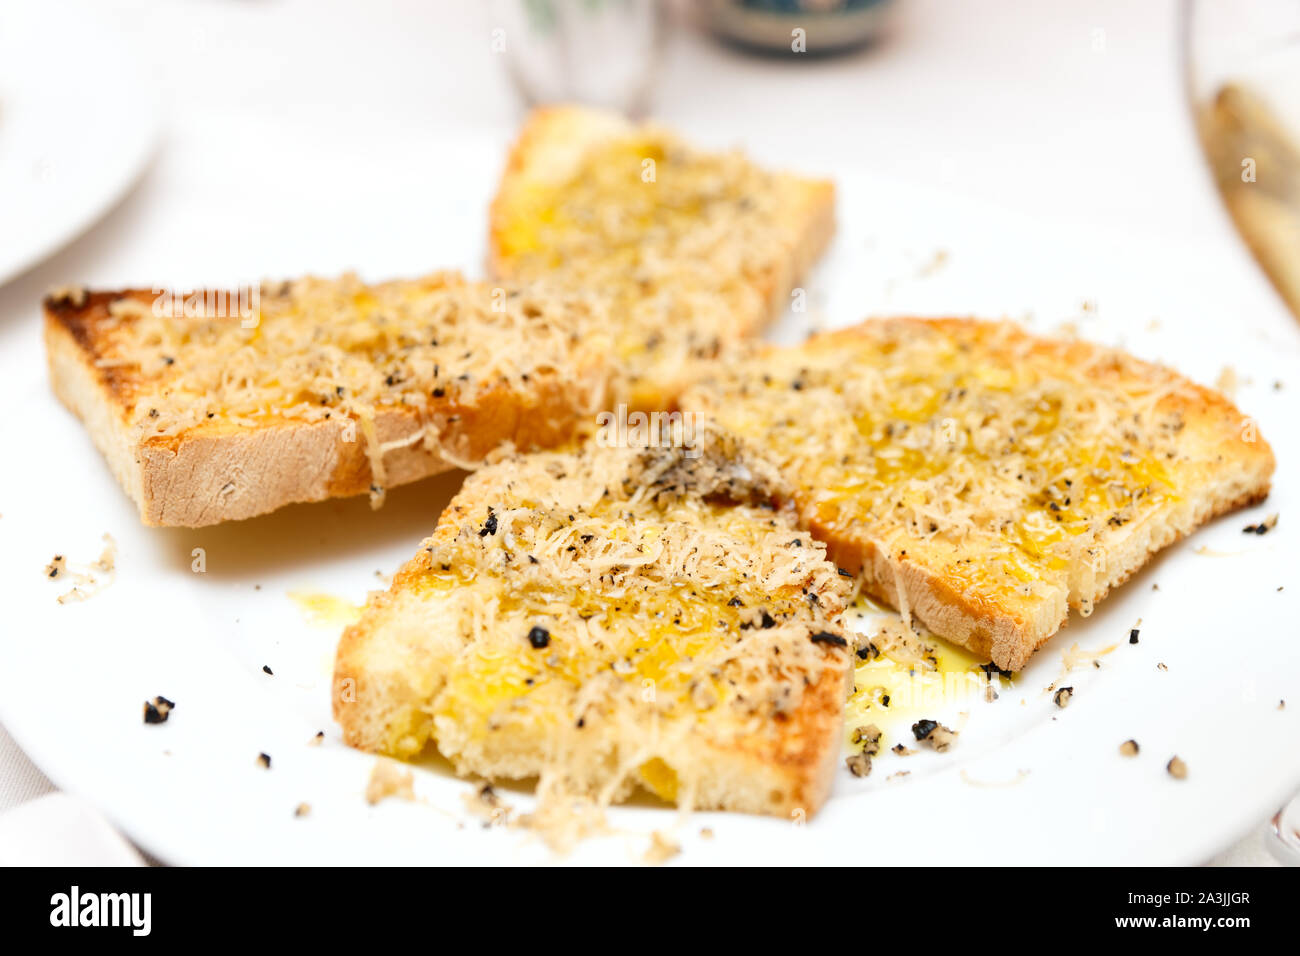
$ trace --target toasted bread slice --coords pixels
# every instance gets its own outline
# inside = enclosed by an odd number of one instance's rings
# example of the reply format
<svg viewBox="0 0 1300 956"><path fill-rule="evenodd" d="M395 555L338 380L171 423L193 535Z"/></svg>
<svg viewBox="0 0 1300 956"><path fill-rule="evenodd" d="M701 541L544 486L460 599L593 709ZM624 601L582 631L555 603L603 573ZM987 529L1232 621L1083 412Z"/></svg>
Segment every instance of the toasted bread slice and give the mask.
<svg viewBox="0 0 1300 956"><path fill-rule="evenodd" d="M619 800L638 786L690 806L778 814L815 811L826 797L842 743L842 717L851 671L846 632L834 621L845 605L849 586L815 541L769 504L778 489L769 473L734 441L718 437L694 460L682 448L589 448L581 454L543 453L496 464L471 475L415 558L402 569L388 592L372 596L359 622L345 632L337 652L333 709L350 745L398 757L412 758L431 743L462 773L497 779L540 777L539 792Z"/></svg>
<svg viewBox="0 0 1300 956"><path fill-rule="evenodd" d="M877 320L814 338L799 348L767 349L686 393L682 407L708 416L768 449L791 484L802 520L828 546L831 559L863 578L865 591L1005 669L1016 670L1065 622L1070 607L1086 615L1107 592L1133 574L1156 552L1218 514L1265 498L1274 466L1273 453L1254 427L1227 399L1168 370L1104 347L1035 337L1009 324L957 319Z"/></svg>
<svg viewBox="0 0 1300 956"><path fill-rule="evenodd" d="M834 184L765 171L735 153L711 154L691 149L663 129L633 125L615 114L574 106L535 111L514 147L491 209L489 265L495 275L511 279L551 277L597 293L606 301L619 362L618 397L644 410L669 408L697 362L714 358L732 342L753 335L789 305L791 290L820 255L834 231Z"/></svg>
<svg viewBox="0 0 1300 956"><path fill-rule="evenodd" d="M69 290L45 300L45 335L55 394L82 419L147 525L195 527L257 515L291 503L370 492L376 504L386 488L458 466L472 467L506 444L524 450L556 446L602 403L607 385L605 347L578 300L548 295L540 289L495 289L448 273L366 286L352 275L336 280L306 279L262 287L244 295L210 292L176 297L149 291L91 292Z"/></svg>

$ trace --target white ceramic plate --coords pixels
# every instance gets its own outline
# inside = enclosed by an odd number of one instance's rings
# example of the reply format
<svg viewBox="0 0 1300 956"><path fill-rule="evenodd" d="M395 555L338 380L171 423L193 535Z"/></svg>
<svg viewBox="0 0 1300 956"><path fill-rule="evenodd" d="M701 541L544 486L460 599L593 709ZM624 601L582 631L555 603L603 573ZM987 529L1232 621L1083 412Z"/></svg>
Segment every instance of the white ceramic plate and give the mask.
<svg viewBox="0 0 1300 956"><path fill-rule="evenodd" d="M1293 516L1300 459L1300 335L1237 246L1147 241L1132 235L1085 235L849 170L831 170L841 183L840 236L808 286L809 311L786 316L773 337L794 340L813 324L844 324L870 313L911 312L1025 316L1040 332L1072 319L1089 339L1121 344L1211 382L1230 363L1244 382L1237 397L1276 448L1280 477L1268 504L1224 519L1167 551L1084 620L1074 619L993 704L974 696L928 713L963 730L948 754L883 755L866 781L839 774L832 799L811 822L674 812L646 805L611 811L617 834L583 844L569 860L638 860L651 829L672 830L685 846L685 863L1189 863L1204 860L1271 814L1300 783L1299 540ZM412 554L457 484L453 476L395 490L378 514L358 500L293 507L266 518L202 531L144 529L83 430L52 398L44 374L34 302L29 321L0 328L1 437L10 462L0 472L0 575L6 599L0 634L0 720L56 784L89 798L153 855L177 863L390 863L548 861L549 851L520 830L483 830L463 809L468 786L433 764L416 772L421 803L366 804L362 795L374 759L343 747L329 715L328 680L337 628L307 623L287 592L307 589L358 601ZM267 128L266 150L310 156L292 193L268 186L250 195L259 162L236 149L209 157L212 176L201 193L183 182L137 224L133 243L96 266L95 283L219 281L354 265L374 279L442 263L473 268L482 256L483 208L492 189L501 143L446 150L437 137L411 133L401 153L425 158L365 177L374 144L325 150ZM120 544L116 583L86 603L60 606L41 569L55 552L92 561L105 531ZM1075 700L1059 711L1044 691L1074 643L1089 650L1118 645L1101 666L1069 674ZM179 704L167 725L143 726L141 703L159 693ZM179 250L168 228L179 217L216 224ZM243 204L254 204L267 225L232 242ZM1282 522L1265 537L1242 535L1242 527L1276 510ZM1187 763L1188 779L1173 780L1164 765L1176 753ZM1142 744L1136 760L1117 754L1128 737ZM195 548L203 548L206 572L191 571ZM254 763L259 751L272 755L269 772ZM525 807L528 794L507 790L508 800ZM1126 642L1141 617L1140 644Z"/></svg>
<svg viewBox="0 0 1300 956"><path fill-rule="evenodd" d="M47 257L92 225L137 179L157 147L160 128L159 96L146 80L130 39L101 11L88 4L42 0L8 0L0 9L0 222L0 285ZM59 64L77 64L77 69L62 69Z"/></svg>

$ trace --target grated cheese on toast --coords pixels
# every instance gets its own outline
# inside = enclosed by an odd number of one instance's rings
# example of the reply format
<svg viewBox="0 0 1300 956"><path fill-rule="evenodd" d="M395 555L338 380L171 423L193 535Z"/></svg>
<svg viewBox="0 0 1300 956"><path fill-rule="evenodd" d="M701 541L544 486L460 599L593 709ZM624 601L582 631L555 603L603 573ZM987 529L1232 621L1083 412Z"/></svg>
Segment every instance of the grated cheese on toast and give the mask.
<svg viewBox="0 0 1300 956"><path fill-rule="evenodd" d="M863 577L865 591L924 622L934 632L1014 670L1065 621L1068 606L1086 615L1111 586L1121 583L1154 552L1217 513L1266 496L1274 460L1267 444L1228 400L1171 372L1108 348L1036 338L1009 324L963 320L878 320L814 338L799 348L758 350L745 362L731 364L685 394L682 408L708 417L767 449L790 484L802 519L828 545L832 559Z"/></svg>
<svg viewBox="0 0 1300 956"><path fill-rule="evenodd" d="M342 455L324 446L346 443L364 451L364 460L341 470L369 472L341 482L327 473L306 496L307 500L369 489L377 505L391 479L386 463L395 454L406 455L405 481L453 466L474 467L499 444L517 440L524 447L547 447L569 439L580 421L601 405L606 390L605 346L589 296L553 293L545 284L488 286L446 272L418 279L366 284L350 274L331 280L311 278L262 285L251 317L210 308L236 299L198 293L189 298L148 292L98 293L47 299L47 334L56 389L88 421L104 411L96 405L111 401L113 424L129 447L173 450L188 441L229 438L275 428L329 426L314 448L317 468ZM255 488L246 487L247 509L268 510L287 501L258 501ZM236 486L242 464L236 450L232 461L198 462L231 470ZM90 398L75 379L81 365L100 393ZM247 516L215 503L207 511L215 519ZM177 479L166 475L142 485L172 485ZM177 311L173 301L182 299L196 307Z"/></svg>
<svg viewBox="0 0 1300 956"><path fill-rule="evenodd" d="M762 170L737 152L711 153L693 149L662 128L632 125L605 112L569 107L538 111L521 134L492 207L491 268L506 278L544 278L597 293L607 305L619 368L618 397L638 408L669 407L692 364L713 359L734 342L755 333L786 306L791 288L817 257L833 230L833 184Z"/></svg>
<svg viewBox="0 0 1300 956"><path fill-rule="evenodd" d="M493 779L538 777L543 805L585 796L603 805L639 787L682 805L774 813L813 812L825 797L837 758L851 656L839 618L850 588L816 543L769 503L776 489L770 471L732 439L716 436L699 460L672 449L587 449L579 454L543 453L494 465L473 475L439 521L438 530L340 642L335 673L335 712L349 744L409 759L433 744L460 772Z"/></svg>

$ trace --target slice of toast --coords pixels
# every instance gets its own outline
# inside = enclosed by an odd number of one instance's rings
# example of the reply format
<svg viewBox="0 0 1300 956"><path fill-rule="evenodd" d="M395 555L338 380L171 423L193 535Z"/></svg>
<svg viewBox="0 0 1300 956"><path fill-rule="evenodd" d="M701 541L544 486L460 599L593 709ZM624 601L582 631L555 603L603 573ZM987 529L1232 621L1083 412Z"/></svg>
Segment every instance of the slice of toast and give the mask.
<svg viewBox="0 0 1300 956"><path fill-rule="evenodd" d="M791 291L820 255L834 231L834 184L763 170L736 153L712 154L692 149L662 129L634 125L615 114L579 107L558 107L535 111L515 144L491 208L489 268L497 276L512 279L551 277L597 293L607 304L621 376L617 382L619 399L646 410L668 408L691 375L691 365L714 358L733 342L751 336L790 304Z"/></svg>
<svg viewBox="0 0 1300 956"><path fill-rule="evenodd" d="M1084 614L1157 552L1215 516L1266 497L1275 458L1253 424L1223 396L1161 367L1097 345L1037 338L1009 324L957 319L876 320L814 338L798 348L762 350L685 393L682 408L707 416L767 449L791 485L802 520L828 547L832 560L862 577L865 591L1007 670L1015 670L1066 621L1069 607Z"/></svg>
<svg viewBox="0 0 1300 956"><path fill-rule="evenodd" d="M64 291L44 301L47 352L54 392L84 422L147 525L196 527L257 515L288 504L370 492L377 505L384 489L458 466L473 467L503 445L526 450L565 443L603 401L608 384L606 348L580 299L551 295L538 288L494 288L447 273L368 286L350 274L334 281L309 278L232 293L207 291L184 296L138 290L111 292Z"/></svg>
<svg viewBox="0 0 1300 956"><path fill-rule="evenodd" d="M732 440L716 436L696 459L683 448L589 448L580 454L542 453L496 464L471 475L419 552L399 573L389 591L372 596L360 620L346 631L337 650L333 710L350 745L402 758L414 757L432 743L460 772L494 779L539 777L539 795L556 792L606 801L625 797L638 786L683 805L777 814L812 813L825 800L842 744L842 714L851 675L847 633L835 620L846 604L850 583L825 558L824 549L769 502L780 491L768 469Z"/></svg>

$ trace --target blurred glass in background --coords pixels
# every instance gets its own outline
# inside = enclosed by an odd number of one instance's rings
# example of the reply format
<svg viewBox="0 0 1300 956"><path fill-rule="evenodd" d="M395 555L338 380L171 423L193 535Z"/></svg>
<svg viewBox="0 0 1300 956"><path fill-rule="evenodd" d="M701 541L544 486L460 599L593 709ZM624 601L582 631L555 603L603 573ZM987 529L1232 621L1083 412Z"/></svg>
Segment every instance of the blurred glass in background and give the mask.
<svg viewBox="0 0 1300 956"><path fill-rule="evenodd" d="M1200 140L1221 194L1240 234L1295 316L1300 319L1300 9L1300 0L1183 0L1185 80ZM1298 796L1272 820L1270 848L1282 863L1300 866L1300 800Z"/></svg>
<svg viewBox="0 0 1300 956"><path fill-rule="evenodd" d="M569 101L610 108L633 115L644 113L661 56L665 14L664 4L657 0L492 0L494 50L503 54L514 82L530 106Z"/></svg>
<svg viewBox="0 0 1300 956"><path fill-rule="evenodd" d="M1300 316L1300 0L1184 0L1186 83L1200 139L1220 191L1239 232L1295 316Z"/></svg>
<svg viewBox="0 0 1300 956"><path fill-rule="evenodd" d="M598 0L492 0L493 49L502 55L516 87L530 106L569 101L605 107L636 116L647 112L669 22L696 22L723 40L757 51L789 55L838 53L861 45L883 34L897 0Z"/></svg>

